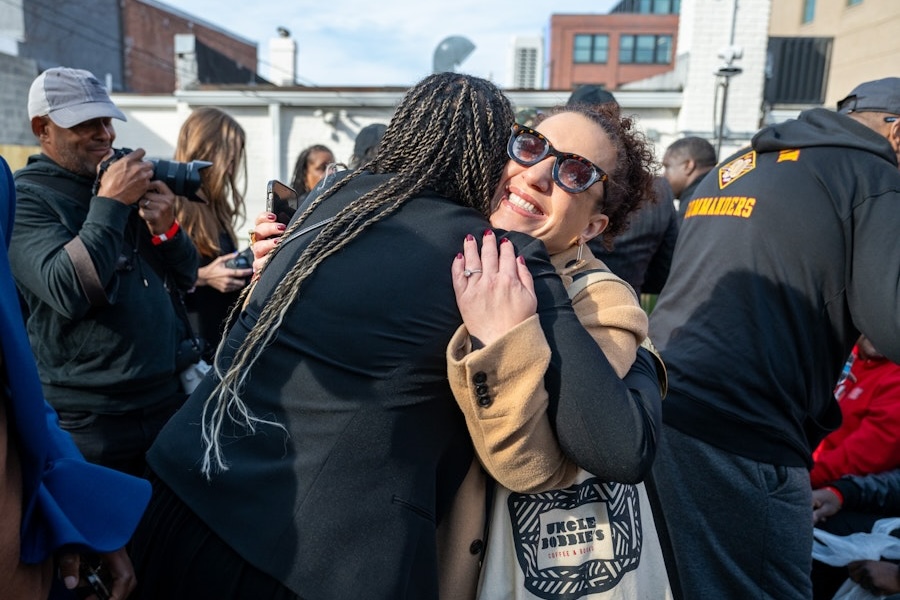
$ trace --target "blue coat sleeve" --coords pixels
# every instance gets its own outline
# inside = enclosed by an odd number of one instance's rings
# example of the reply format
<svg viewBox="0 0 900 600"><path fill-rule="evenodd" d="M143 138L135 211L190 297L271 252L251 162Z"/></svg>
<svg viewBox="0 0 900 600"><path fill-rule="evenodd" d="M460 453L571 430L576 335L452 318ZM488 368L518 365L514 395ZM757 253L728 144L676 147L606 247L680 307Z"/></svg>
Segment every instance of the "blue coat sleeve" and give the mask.
<svg viewBox="0 0 900 600"><path fill-rule="evenodd" d="M16 428L23 478L22 560L27 563L41 562L64 545L106 553L123 547L133 533L150 497L150 484L143 480L86 462L68 435L59 428L57 415L44 399L37 371L27 336L9 264L7 251L13 224L15 191L7 163L0 158L0 292L0 344L8 386L6 390L11 426Z"/></svg>

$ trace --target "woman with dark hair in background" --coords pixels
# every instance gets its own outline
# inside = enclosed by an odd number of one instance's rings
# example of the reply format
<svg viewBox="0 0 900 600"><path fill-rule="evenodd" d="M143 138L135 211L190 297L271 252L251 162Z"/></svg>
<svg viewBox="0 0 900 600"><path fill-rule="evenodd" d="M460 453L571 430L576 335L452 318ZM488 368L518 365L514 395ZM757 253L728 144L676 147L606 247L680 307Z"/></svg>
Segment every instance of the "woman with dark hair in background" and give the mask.
<svg viewBox="0 0 900 600"><path fill-rule="evenodd" d="M308 147L299 154L296 160L291 182L291 187L298 192L301 204L312 189L324 178L329 164L335 163L335 157L332 151L326 146L320 144L316 144Z"/></svg>
<svg viewBox="0 0 900 600"><path fill-rule="evenodd" d="M208 361L220 339L225 317L252 273L250 266L235 268L226 264L237 256L236 223L245 217L244 190L237 186L239 176L246 183L245 132L235 119L220 109L212 107L196 108L184 122L179 133L174 159L183 162L198 160L208 161L212 164L200 171L202 183L199 194L207 203L198 203L179 196L176 200L176 218L194 243L200 256L200 266L194 292L185 295L186 305L199 329L195 333L208 342L207 357Z"/></svg>

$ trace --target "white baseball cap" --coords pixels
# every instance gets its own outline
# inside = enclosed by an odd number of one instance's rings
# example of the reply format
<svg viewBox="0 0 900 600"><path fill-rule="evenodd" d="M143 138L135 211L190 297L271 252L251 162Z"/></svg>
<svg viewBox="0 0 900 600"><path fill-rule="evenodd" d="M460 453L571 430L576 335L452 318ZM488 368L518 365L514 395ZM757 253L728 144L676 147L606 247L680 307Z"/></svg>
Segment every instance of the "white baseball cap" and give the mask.
<svg viewBox="0 0 900 600"><path fill-rule="evenodd" d="M47 116L57 125L64 128L70 128L81 123L97 118L115 118L123 121L127 120L124 114L115 105L100 82L89 71L63 67L56 67L44 71L34 80L29 91L28 104L29 119L39 116Z"/></svg>

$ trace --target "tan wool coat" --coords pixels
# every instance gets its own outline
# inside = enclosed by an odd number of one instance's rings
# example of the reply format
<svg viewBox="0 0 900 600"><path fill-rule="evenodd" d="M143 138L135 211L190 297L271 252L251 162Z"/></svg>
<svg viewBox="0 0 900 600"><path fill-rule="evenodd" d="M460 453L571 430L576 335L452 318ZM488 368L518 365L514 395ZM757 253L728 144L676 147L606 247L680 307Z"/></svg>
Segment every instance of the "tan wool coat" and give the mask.
<svg viewBox="0 0 900 600"><path fill-rule="evenodd" d="M550 359L550 350L535 314L489 346L473 351L465 325L460 327L447 347L448 375L456 400L464 414L477 456L458 492L452 508L438 529L438 549L440 570L440 599L445 600L471 600L475 598L485 533L487 475L514 492L530 493L566 487L572 483L579 467L563 454L547 415L548 397L543 381ZM624 376L634 361L638 347L647 335L648 319L631 287L619 278L612 277L588 285L572 298L573 307L581 322L596 341L619 376ZM573 247L550 258L567 288L571 286L575 276L586 271L607 268L585 248L582 260L575 261L577 249ZM486 407L479 402L478 385L488 385L490 402Z"/></svg>

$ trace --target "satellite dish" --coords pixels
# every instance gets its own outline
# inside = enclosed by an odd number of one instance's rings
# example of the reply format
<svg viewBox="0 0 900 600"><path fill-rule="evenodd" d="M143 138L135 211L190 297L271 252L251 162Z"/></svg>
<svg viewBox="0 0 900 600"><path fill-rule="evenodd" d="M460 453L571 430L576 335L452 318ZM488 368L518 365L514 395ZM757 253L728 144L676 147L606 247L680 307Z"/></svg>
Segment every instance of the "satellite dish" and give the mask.
<svg viewBox="0 0 900 600"><path fill-rule="evenodd" d="M433 59L433 73L452 71L467 58L476 47L470 40L462 36L450 36L441 41L435 49Z"/></svg>

